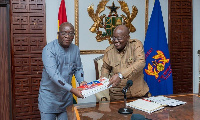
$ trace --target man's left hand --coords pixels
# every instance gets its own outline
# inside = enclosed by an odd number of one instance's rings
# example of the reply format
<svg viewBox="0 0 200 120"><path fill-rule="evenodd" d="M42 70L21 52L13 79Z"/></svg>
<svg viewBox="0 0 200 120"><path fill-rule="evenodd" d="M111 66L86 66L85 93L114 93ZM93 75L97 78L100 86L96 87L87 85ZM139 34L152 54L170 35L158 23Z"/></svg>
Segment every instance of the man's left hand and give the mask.
<svg viewBox="0 0 200 120"><path fill-rule="evenodd" d="M112 76L109 81L108 88L111 84L112 86L113 87L114 87L118 85L121 81L121 79L120 79L118 74L116 74Z"/></svg>

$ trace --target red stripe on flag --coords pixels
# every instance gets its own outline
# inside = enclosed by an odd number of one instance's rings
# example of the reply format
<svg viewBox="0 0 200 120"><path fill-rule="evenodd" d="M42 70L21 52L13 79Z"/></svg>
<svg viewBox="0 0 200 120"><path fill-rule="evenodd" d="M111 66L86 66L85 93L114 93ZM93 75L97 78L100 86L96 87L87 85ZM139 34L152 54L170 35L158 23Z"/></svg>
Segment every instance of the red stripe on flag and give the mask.
<svg viewBox="0 0 200 120"><path fill-rule="evenodd" d="M64 22L67 22L67 17L66 12L65 1L63 0L61 0L61 4L60 5L58 14L59 26Z"/></svg>

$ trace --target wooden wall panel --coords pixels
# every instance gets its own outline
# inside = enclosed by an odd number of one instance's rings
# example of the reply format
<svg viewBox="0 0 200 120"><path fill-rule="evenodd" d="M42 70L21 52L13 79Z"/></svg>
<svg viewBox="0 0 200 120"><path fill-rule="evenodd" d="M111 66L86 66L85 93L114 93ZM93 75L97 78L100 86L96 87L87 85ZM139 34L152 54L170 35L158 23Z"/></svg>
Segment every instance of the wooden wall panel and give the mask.
<svg viewBox="0 0 200 120"><path fill-rule="evenodd" d="M12 93L13 102L12 100L13 106L12 104L13 112L13 118L17 120L26 119L31 119L33 120L40 119L40 114L38 108L38 98L39 86L42 74L42 70L43 66L42 61L42 55L41 57L43 47L46 45L46 33L45 28L46 30L45 4L45 0L11 0L11 47L12 47L11 51L12 55L12 89L13 95Z"/></svg>
<svg viewBox="0 0 200 120"><path fill-rule="evenodd" d="M9 4L9 0L0 0L0 4Z"/></svg>
<svg viewBox="0 0 200 120"><path fill-rule="evenodd" d="M3 6L0 5L0 41L0 119L3 120L9 120L10 118L10 110L11 112L10 105L10 101L11 103L10 96L10 86L9 88L10 82L10 55L9 51L10 47L9 48L10 43L9 38L9 9L7 5Z"/></svg>
<svg viewBox="0 0 200 120"><path fill-rule="evenodd" d="M174 93L192 93L193 91L193 27L192 4L192 0L169 0L169 45L171 62L173 77L173 83Z"/></svg>

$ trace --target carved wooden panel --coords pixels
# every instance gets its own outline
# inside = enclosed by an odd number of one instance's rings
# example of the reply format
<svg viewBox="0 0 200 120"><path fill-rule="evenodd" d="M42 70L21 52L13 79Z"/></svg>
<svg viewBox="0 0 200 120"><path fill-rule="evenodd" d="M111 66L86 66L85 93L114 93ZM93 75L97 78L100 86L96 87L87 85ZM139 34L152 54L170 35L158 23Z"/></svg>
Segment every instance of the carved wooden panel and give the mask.
<svg viewBox="0 0 200 120"><path fill-rule="evenodd" d="M9 0L0 0L0 4L8 4L9 2Z"/></svg>
<svg viewBox="0 0 200 120"><path fill-rule="evenodd" d="M192 4L192 0L169 0L169 44L171 63L173 75L174 93L186 93L193 92L193 27Z"/></svg>
<svg viewBox="0 0 200 120"><path fill-rule="evenodd" d="M10 45L9 38L9 18L9 7L7 6L2 7L0 4L0 16L4 16L5 17L0 17L0 119L3 120L9 120L10 118L10 110L11 112L10 105L10 95L11 91L9 90L11 82L10 81L10 57L9 48L10 50L9 43Z"/></svg>
<svg viewBox="0 0 200 120"><path fill-rule="evenodd" d="M40 80L41 80L43 64L42 63L42 50L46 43L46 37L45 33L46 25L45 27L46 22L45 11L45 0L11 0L11 42L12 64L12 85L13 119L17 120L26 119L31 119L33 120L40 119L40 114L38 108L38 96Z"/></svg>

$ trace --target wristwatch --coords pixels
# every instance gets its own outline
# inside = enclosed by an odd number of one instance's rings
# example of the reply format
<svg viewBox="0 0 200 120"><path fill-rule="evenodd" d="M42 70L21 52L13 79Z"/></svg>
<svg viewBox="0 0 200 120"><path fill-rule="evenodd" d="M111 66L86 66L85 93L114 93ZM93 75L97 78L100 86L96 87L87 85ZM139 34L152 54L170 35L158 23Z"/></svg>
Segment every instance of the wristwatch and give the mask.
<svg viewBox="0 0 200 120"><path fill-rule="evenodd" d="M123 77L124 76L120 73L118 73L119 78L122 79Z"/></svg>

